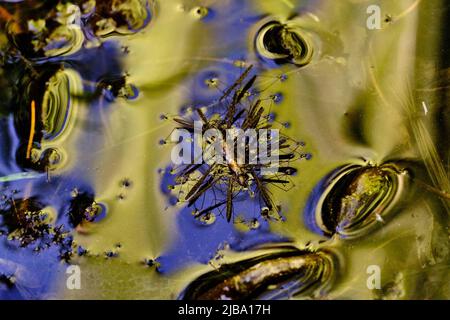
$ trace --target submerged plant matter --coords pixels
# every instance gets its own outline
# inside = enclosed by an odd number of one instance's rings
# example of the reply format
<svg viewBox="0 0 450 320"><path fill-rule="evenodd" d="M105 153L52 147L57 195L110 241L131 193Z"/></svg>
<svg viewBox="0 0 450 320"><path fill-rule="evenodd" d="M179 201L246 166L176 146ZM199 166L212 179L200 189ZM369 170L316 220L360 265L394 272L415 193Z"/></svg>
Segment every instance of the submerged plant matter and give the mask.
<svg viewBox="0 0 450 320"><path fill-rule="evenodd" d="M267 254L229 264L223 265L218 269L205 274L197 278L185 289L180 298L187 300L228 300L251 299L276 299L294 297L300 295L304 297L324 297L330 289L340 266L338 259L333 253L325 250L313 252L305 250L299 250L292 247L288 247L271 254Z"/></svg>

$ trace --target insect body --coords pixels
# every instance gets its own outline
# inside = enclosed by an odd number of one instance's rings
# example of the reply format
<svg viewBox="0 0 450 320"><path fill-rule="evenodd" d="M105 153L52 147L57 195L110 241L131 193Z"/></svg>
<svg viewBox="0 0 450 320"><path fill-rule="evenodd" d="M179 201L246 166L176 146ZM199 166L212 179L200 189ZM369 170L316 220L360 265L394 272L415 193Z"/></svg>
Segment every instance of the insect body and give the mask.
<svg viewBox="0 0 450 320"><path fill-rule="evenodd" d="M303 157L297 150L301 144L278 132L270 121L261 99L251 99L252 94L248 93L256 81L256 76L252 76L249 80L245 82L253 66L249 66L235 82L225 90L214 106L205 110L201 108L195 108L190 118L174 117L177 128L186 130L194 136L196 128L195 121L201 121L202 125L201 132L203 139L200 144L203 152L203 162L197 162L183 165L175 169L176 179L180 193L179 200L183 196L188 205L196 207L196 216L201 216L215 209L225 208L225 216L229 222L233 215L233 204L237 198L255 198L259 201L262 213L273 212L279 213L279 208L275 205L268 187L269 183L283 187L291 183L289 177L295 173L296 169L290 166L290 162L297 160ZM266 155L272 156L276 154L277 165L272 169L273 163L264 160L261 154L262 145L261 141L265 141ZM214 201L209 205L205 206L203 200L207 193L213 193Z"/></svg>

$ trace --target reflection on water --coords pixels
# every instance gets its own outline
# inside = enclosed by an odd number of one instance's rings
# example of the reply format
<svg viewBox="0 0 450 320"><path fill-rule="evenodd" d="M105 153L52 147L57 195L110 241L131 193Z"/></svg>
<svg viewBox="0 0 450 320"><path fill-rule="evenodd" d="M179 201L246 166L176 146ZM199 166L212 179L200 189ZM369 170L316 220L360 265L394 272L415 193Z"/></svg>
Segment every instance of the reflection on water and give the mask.
<svg viewBox="0 0 450 320"><path fill-rule="evenodd" d="M406 186L407 170L398 168L391 163L378 166L371 166L361 167L357 165L345 166L331 173L315 187L307 204L304 215L306 224L313 230L328 236L338 234L342 238L355 238L374 228L382 226L394 211L397 202L401 199L405 200L407 191Z"/></svg>
<svg viewBox="0 0 450 320"><path fill-rule="evenodd" d="M237 262L223 265L219 268L203 275L192 282L184 291L180 298L188 300L212 300L223 299L228 300L251 299L277 299L288 298L293 296L316 297L326 296L332 285L339 267L338 258L334 256L332 252L323 251L309 252L287 247L279 249L276 253L268 254Z"/></svg>
<svg viewBox="0 0 450 320"><path fill-rule="evenodd" d="M440 0L379 1L381 12L380 29L369 30L366 25L368 1L294 0L210 0L113 0L33 1L0 1L0 297L4 299L89 298L267 298L342 298L367 299L449 298L448 273L449 250L448 241L449 180L448 169L448 54L444 39L447 3ZM251 173L234 185L245 191L227 199L227 183L204 192L190 205L180 194L180 176L170 157L173 145L169 138L177 119L194 120L202 109L209 124L219 113L224 120L234 102L237 106L235 124L242 127L256 100L264 111L253 113L254 126L262 124L280 128L285 136L301 145L301 161L290 161L278 171L289 183ZM66 267L72 264L81 266L81 290L66 288ZM372 290L366 286L371 265L381 269L381 288ZM191 186L206 169L192 167ZM249 78L232 87L249 66L253 66Z"/></svg>

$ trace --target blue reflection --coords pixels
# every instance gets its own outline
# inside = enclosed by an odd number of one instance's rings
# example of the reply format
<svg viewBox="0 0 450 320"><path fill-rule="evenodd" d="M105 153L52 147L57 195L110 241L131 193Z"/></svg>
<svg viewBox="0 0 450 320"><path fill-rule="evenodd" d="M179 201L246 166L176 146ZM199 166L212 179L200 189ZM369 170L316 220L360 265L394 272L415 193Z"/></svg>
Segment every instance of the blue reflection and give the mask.
<svg viewBox="0 0 450 320"><path fill-rule="evenodd" d="M55 297L58 289L58 283L56 282L65 271L65 265L60 263L55 257L58 253L58 248L51 246L48 250L37 253L30 248L18 248L11 246L5 238L0 238L0 280L0 294L0 300L6 300L29 299L42 299Z"/></svg>
<svg viewBox="0 0 450 320"><path fill-rule="evenodd" d="M82 50L75 55L58 60L61 66L75 69L81 76L84 82L84 97L75 97L86 100L89 110L89 121L80 124L84 129L77 144L76 154L71 154L72 150L66 150L68 156L77 159L75 166L68 172L58 176L53 172L38 172L20 167L17 150L27 137L19 137L13 113L0 118L0 230L4 230L0 237L0 299L41 299L50 298L57 295L59 274L64 273L67 263L61 262L70 260L73 228L70 223L69 215L70 205L73 200L73 191L95 195L91 171L91 153L102 145L102 113L110 103L97 85L100 79L117 79L123 76L122 63L120 59L122 52L116 42L109 41L95 48ZM8 240L8 230L3 217L15 201L21 201L21 199L33 199L43 207L51 207L58 214L53 227L61 227L61 233L68 233L65 239L59 242L52 241L53 234L44 233L42 237L24 246L14 240ZM18 106L11 106L10 111L18 110ZM137 94L137 89L132 90ZM52 66L53 62L46 66Z"/></svg>
<svg viewBox="0 0 450 320"><path fill-rule="evenodd" d="M233 201L233 211L247 221L257 220L259 224L259 228L245 232L238 231L232 222L227 222L224 211L225 211L226 204L210 211L216 215L216 221L210 225L201 225L193 214L193 207L184 206L177 214L177 233L174 241L166 252L165 252L157 259L160 264L159 271L163 273L169 273L177 271L195 262L205 264L214 258L219 250L228 245L230 249L237 251L243 251L266 243L285 242L289 240L287 238L273 233L270 230L269 222L260 215L261 203L259 199L247 197L243 197L240 199ZM217 198L213 191L208 191L195 203L204 208L217 204ZM166 178L162 178L162 188L165 189L164 183L170 180Z"/></svg>

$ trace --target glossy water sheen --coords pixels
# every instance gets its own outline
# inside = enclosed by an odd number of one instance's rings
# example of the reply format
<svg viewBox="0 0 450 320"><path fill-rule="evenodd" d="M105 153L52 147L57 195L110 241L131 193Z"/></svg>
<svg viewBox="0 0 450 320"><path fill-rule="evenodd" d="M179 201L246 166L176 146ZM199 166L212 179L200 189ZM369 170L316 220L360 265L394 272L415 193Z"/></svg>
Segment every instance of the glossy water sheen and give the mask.
<svg viewBox="0 0 450 320"><path fill-rule="evenodd" d="M367 9L374 1L335 0L112 0L34 1L0 1L0 299L105 298L239 298L416 299L450 297L448 272L449 144L447 18L448 4L442 0L377 1L382 13L381 30L366 29ZM225 114L234 94L238 96L243 87L241 108L261 99L266 115L260 122L278 128L298 146L298 157L288 161L283 176L290 181L284 184L266 183L275 210L269 210L252 187L233 199L233 214L228 223L224 207L212 208L198 218L195 211L224 197L209 191L190 208L182 199L175 169L170 159L172 145L168 136L177 125L173 118L191 118L200 106L209 117ZM71 264L81 266L81 290L68 290L66 268ZM380 266L382 289L371 290L367 288L368 266ZM218 100L251 64L251 73L226 99ZM256 81L245 89L245 82L256 74ZM214 191L226 190L226 184Z"/></svg>

